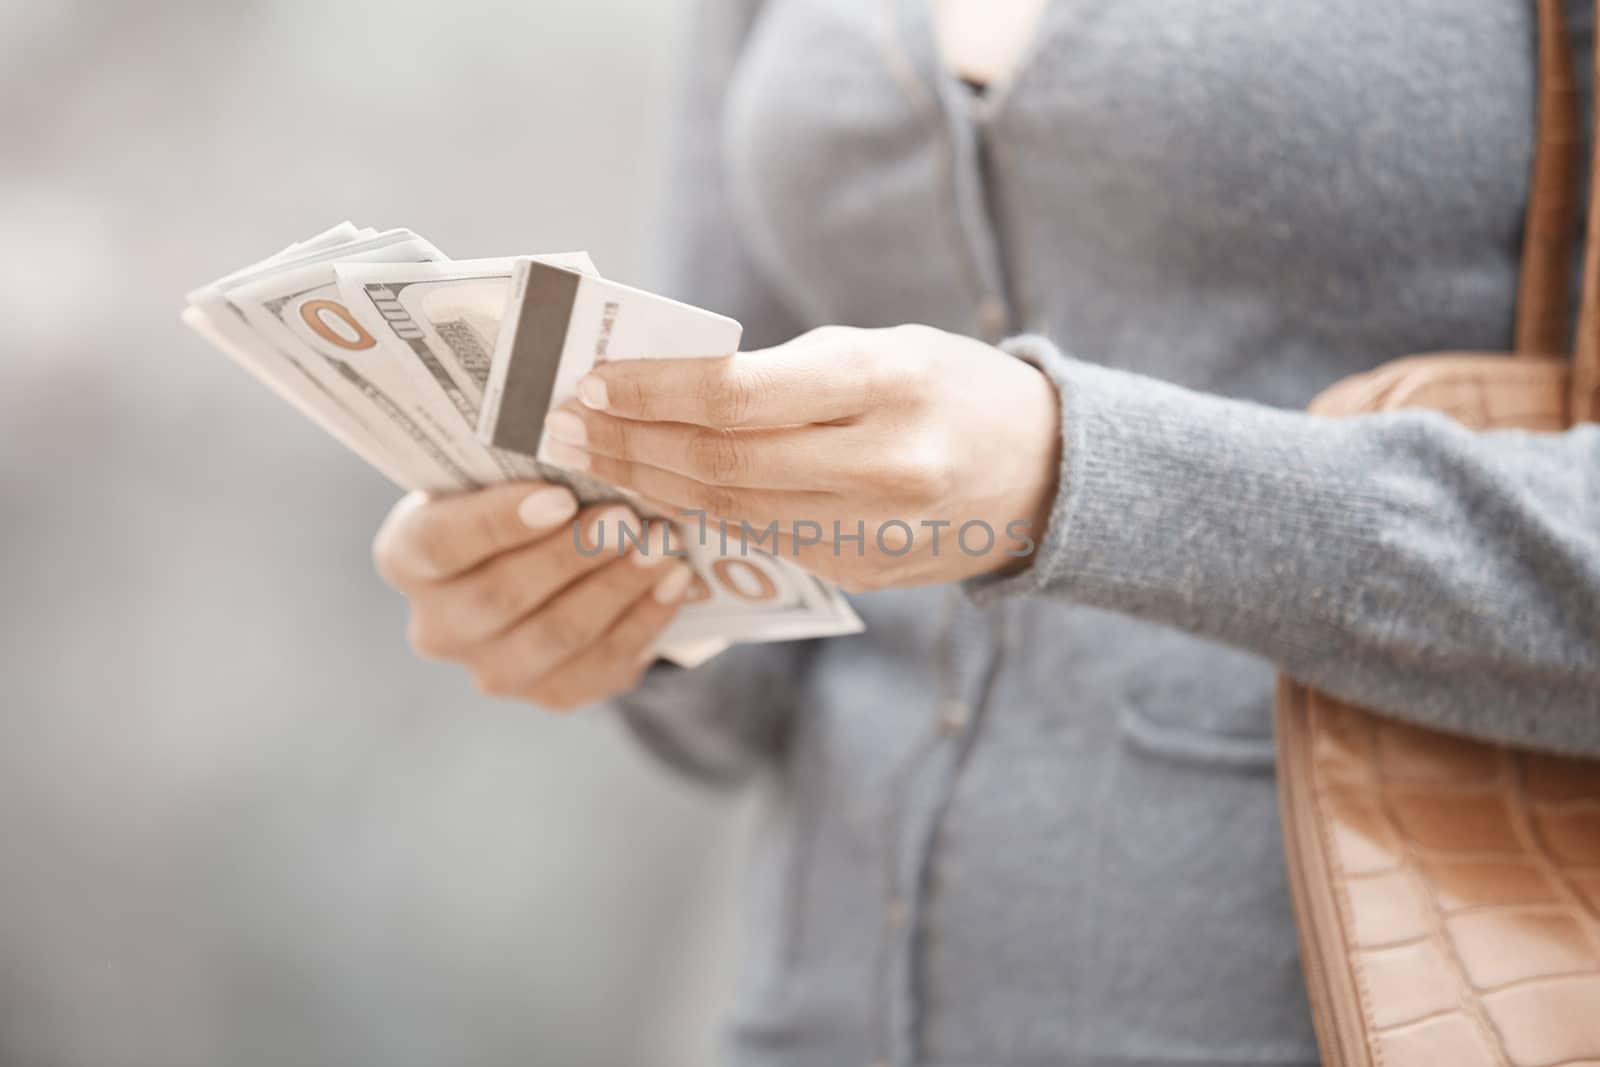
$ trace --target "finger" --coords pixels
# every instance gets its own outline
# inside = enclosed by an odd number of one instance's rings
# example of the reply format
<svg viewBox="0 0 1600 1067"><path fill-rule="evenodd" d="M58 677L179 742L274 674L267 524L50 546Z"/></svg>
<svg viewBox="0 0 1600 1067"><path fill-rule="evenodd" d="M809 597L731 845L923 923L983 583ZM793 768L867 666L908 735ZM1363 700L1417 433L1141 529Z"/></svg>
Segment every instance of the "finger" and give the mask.
<svg viewBox="0 0 1600 1067"><path fill-rule="evenodd" d="M594 455L669 470L705 484L776 489L815 489L837 482L836 472L848 466L851 430L841 426L807 426L730 431L683 423L639 421L619 418L586 409L580 404L570 403L548 416L544 427L551 441Z"/></svg>
<svg viewBox="0 0 1600 1067"><path fill-rule="evenodd" d="M605 361L597 365L578 384L578 397L588 408L632 420L687 423L712 428L772 427L834 422L858 416L869 409L875 393L869 360L855 357L857 331L839 331L819 337L807 336L776 348L715 358Z"/></svg>
<svg viewBox="0 0 1600 1067"><path fill-rule="evenodd" d="M777 519L781 524L832 512L832 495L824 491L794 491L707 484L674 472L643 464L594 455L550 440L544 448L551 462L565 469L582 471L610 484L640 495L645 502L666 516L681 522L684 514L699 514L718 519L767 523Z"/></svg>
<svg viewBox="0 0 1600 1067"><path fill-rule="evenodd" d="M572 525L572 535L555 535L493 558L472 571L448 581L422 585L410 592L412 604L410 643L418 654L431 659L454 659L505 632L536 611L567 586L625 554L638 566L651 567L663 560L660 551L637 552L638 539L623 534L623 529L638 530L643 526L631 510L613 505L585 509Z"/></svg>
<svg viewBox="0 0 1600 1067"><path fill-rule="evenodd" d="M540 611L473 652L467 661L480 688L492 695L519 695L530 691L534 684L554 669L584 653L613 626L627 608L642 595L661 584L681 584L689 568L679 560L660 568L643 568L628 560L613 560L559 592Z"/></svg>
<svg viewBox="0 0 1600 1067"><path fill-rule="evenodd" d="M373 548L375 563L384 579L398 588L407 589L426 582L439 581L471 569L494 555L535 541L552 533L576 513L578 504L569 489L547 483L523 481L465 493L430 498L416 492L400 500L376 535Z"/></svg>
<svg viewBox="0 0 1600 1067"><path fill-rule="evenodd" d="M891 581L896 587L936 579L938 574L949 574L951 558L967 561L974 572L1024 567L1037 548L1037 533L1030 524L1010 524L1002 528L978 521L961 524L942 521L869 520L857 519L784 530L757 547L812 572L831 577L852 590L878 588Z"/></svg>
<svg viewBox="0 0 1600 1067"><path fill-rule="evenodd" d="M654 648L661 634L681 608L684 594L667 587L664 600L645 592L626 609L618 621L587 650L538 681L527 695L536 703L551 710L571 710L633 688L654 658ZM684 568L678 581L687 586L690 573Z"/></svg>
<svg viewBox="0 0 1600 1067"><path fill-rule="evenodd" d="M779 535L774 546L760 546L767 552L806 571L829 579L849 592L860 592L883 587L921 584L916 575L928 572L929 555L925 545L908 540L895 526L876 532L870 523L863 532L853 523L841 523L842 537L834 538L826 531L811 529Z"/></svg>

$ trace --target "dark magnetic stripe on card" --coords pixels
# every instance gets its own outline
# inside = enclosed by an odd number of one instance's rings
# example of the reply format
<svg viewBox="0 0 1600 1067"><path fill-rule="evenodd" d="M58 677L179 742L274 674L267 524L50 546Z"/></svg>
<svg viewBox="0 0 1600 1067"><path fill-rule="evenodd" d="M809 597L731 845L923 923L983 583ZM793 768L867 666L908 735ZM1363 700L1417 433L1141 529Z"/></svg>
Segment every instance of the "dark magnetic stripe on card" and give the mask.
<svg viewBox="0 0 1600 1067"><path fill-rule="evenodd" d="M528 280L516 317L511 353L492 441L493 446L529 455L536 454L549 407L582 274L542 263L530 263Z"/></svg>

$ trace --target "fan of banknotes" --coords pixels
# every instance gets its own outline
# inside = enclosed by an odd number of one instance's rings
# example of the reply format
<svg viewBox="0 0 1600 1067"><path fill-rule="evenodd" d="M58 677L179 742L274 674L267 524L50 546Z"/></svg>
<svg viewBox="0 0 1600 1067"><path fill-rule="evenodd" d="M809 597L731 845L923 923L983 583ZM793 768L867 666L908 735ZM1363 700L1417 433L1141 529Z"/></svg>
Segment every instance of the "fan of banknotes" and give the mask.
<svg viewBox="0 0 1600 1067"><path fill-rule="evenodd" d="M728 318L601 278L586 252L454 261L410 230L374 231L345 222L189 293L182 321L400 488L444 493L512 480L540 479L568 485L585 504L620 498L618 490L539 460L545 414L571 396L577 380L600 359L686 357L735 351L740 325ZM783 559L759 551L740 537L728 541L681 528L671 548L684 553L697 574L684 608L663 635L657 651L680 664L695 666L732 644L858 633L863 624L837 589Z"/></svg>

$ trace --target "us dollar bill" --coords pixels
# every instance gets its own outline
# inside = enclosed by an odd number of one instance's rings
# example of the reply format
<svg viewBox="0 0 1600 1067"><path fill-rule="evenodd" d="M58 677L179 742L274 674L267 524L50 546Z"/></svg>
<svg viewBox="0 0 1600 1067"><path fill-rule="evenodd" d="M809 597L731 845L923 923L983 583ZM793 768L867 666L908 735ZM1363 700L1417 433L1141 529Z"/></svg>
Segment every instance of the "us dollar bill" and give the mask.
<svg viewBox="0 0 1600 1067"><path fill-rule="evenodd" d="M407 489L446 491L511 480L542 480L568 486L584 505L621 500L649 518L677 523L666 541L659 536L666 523L654 523L655 537L642 550L684 557L695 573L684 606L658 645L658 653L687 667L699 664L733 643L855 633L862 624L837 589L734 532L679 516L659 516L632 495L585 475L538 460L535 446L545 413L616 339L618 356L709 354L737 343L737 323L678 305L664 318L629 314L621 336L597 342L591 334L600 320L615 328L620 309L662 305L661 299L604 282L585 253L453 262L410 230L375 231L345 222L191 292L183 321L390 480ZM572 312L573 342L566 353L545 344L536 356L511 344L527 317L522 314L528 273L535 268L590 280L582 315ZM511 371L545 377L550 386L539 403L507 404L498 394ZM479 434L486 417L524 430L520 447L503 449ZM623 533L619 528L599 550L620 551ZM711 334L683 322L716 323Z"/></svg>
<svg viewBox="0 0 1600 1067"><path fill-rule="evenodd" d="M731 545L722 529L703 530L692 518L658 514L634 497L596 479L540 460L535 447L547 408L569 395L573 384L612 344L616 355L713 355L736 350L741 329L735 321L603 280L586 253L427 263L340 263L335 270L343 298L363 327L408 350L419 387L438 387L481 432L486 419L525 428L516 447L494 448L509 477L538 479L568 486L583 504L623 500L645 516L679 523L679 536L668 546L656 542L644 550L680 552L695 572L686 604L662 639L680 661L727 640L767 640L857 632L862 624L841 594L829 584L754 544L740 544L737 529ZM539 329L527 309L531 277L553 279L573 300L550 329L566 338L566 346L530 336ZM507 406L498 395L514 362L548 384L530 404Z"/></svg>
<svg viewBox="0 0 1600 1067"><path fill-rule="evenodd" d="M403 362L360 326L342 302L330 267L323 265L292 271L252 285L238 295L240 305L262 333L296 346L327 373L335 374L386 416L390 428L437 463L453 469L464 485L489 484L503 479L502 472L485 447L466 432L453 407L431 390L417 389Z"/></svg>
<svg viewBox="0 0 1600 1067"><path fill-rule="evenodd" d="M441 490L468 488L480 483L414 397L390 361L370 351L376 346L352 331L340 312L331 283L331 262L341 258L443 258L443 254L409 231L395 230L337 243L318 241L252 269L236 273L191 294L191 301L237 343L258 352L274 352L275 362L291 371L292 387L314 395L310 402L333 410L347 432L366 439L370 449L387 455L386 468L403 473L405 487Z"/></svg>
<svg viewBox="0 0 1600 1067"><path fill-rule="evenodd" d="M501 324L493 331L494 350L479 428L480 436L507 450L540 456L545 415L575 394L577 380L604 359L712 357L736 352L743 328L732 319L540 258L525 257L516 262ZM741 525L730 526L699 513L660 516L676 523L681 551L695 570L689 601L664 636L670 641L688 643L717 638L758 641L854 633L862 629L860 620L837 588L765 549L778 549L778 537ZM643 514L656 514L630 498Z"/></svg>
<svg viewBox="0 0 1600 1067"><path fill-rule="evenodd" d="M315 388L308 388L295 368L274 350L262 348L225 332L198 307L188 306L181 312L181 320L193 331L267 386L283 400L391 481L400 486L413 485L417 480L416 474L404 466L361 427L353 425L344 417L344 413Z"/></svg>
<svg viewBox="0 0 1600 1067"><path fill-rule="evenodd" d="M443 394L458 414L461 426L475 438L493 353L496 345L516 259L504 258L422 263L340 263L335 271L341 296L361 326L411 358L404 360L417 388ZM595 480L562 472L531 457L485 444L504 480L537 479L567 484L585 504L621 499L616 491ZM592 274L598 274L587 252L544 255L536 259Z"/></svg>

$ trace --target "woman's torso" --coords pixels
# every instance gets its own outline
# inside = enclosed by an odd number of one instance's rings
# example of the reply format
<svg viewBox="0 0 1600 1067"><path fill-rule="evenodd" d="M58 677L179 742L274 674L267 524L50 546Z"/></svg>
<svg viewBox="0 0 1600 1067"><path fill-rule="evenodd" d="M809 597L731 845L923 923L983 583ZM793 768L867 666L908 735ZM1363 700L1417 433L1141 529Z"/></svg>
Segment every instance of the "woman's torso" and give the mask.
<svg viewBox="0 0 1600 1067"><path fill-rule="evenodd" d="M1214 392L1298 408L1329 382L1411 351L1508 346L1533 128L1533 6L1519 0L1054 1L1007 79L979 100L944 68L927 0L769 0L728 93L723 144L733 212L760 266L803 321L877 326L915 320L990 339L1039 331L1075 355ZM868 633L817 648L785 749L755 871L758 913L734 1048L739 1064L1266 1064L1315 1062L1279 845L1270 735L1270 665L1243 654L1125 618L1035 598L980 611L946 590L859 597ZM1589 48L1587 3L1570 0L1575 50Z"/></svg>

